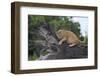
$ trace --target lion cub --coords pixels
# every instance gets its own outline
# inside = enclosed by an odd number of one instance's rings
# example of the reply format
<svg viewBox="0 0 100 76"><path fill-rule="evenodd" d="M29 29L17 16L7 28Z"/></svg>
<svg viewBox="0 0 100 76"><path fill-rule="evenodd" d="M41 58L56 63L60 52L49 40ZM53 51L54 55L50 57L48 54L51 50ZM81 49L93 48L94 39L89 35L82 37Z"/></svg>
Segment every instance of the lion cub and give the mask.
<svg viewBox="0 0 100 76"><path fill-rule="evenodd" d="M60 41L59 40L59 45L60 45L65 41L68 43L70 47L74 46L80 43L81 41L79 39L73 32L64 30L58 30L56 33L57 36Z"/></svg>

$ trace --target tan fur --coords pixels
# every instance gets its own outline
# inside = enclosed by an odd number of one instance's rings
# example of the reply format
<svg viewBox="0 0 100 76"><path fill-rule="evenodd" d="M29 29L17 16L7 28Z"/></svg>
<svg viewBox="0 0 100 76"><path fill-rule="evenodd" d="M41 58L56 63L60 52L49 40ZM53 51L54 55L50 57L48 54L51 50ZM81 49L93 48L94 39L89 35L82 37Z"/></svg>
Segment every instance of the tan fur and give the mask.
<svg viewBox="0 0 100 76"><path fill-rule="evenodd" d="M60 45L64 42L66 41L69 45L70 47L76 45L80 43L80 40L79 39L73 32L64 30L58 30L56 34L57 34L57 38L58 37L60 41L59 40L59 45Z"/></svg>

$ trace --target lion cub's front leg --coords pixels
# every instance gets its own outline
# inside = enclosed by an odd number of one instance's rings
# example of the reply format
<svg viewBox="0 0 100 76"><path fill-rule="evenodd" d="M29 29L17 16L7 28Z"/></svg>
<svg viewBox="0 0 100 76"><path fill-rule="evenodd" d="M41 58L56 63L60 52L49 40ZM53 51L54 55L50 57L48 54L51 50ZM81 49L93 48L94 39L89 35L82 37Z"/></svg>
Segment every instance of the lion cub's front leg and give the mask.
<svg viewBox="0 0 100 76"><path fill-rule="evenodd" d="M66 38L64 38L59 41L59 45L61 45L65 40L66 42Z"/></svg>

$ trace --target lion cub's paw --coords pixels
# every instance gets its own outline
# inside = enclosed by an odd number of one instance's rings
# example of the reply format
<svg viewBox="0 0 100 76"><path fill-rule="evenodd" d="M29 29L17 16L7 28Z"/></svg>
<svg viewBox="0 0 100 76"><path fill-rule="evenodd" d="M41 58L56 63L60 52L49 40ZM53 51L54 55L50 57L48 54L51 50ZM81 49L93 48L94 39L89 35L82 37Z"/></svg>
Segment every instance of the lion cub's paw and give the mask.
<svg viewBox="0 0 100 76"><path fill-rule="evenodd" d="M63 42L59 42L59 45L63 44L61 43Z"/></svg>

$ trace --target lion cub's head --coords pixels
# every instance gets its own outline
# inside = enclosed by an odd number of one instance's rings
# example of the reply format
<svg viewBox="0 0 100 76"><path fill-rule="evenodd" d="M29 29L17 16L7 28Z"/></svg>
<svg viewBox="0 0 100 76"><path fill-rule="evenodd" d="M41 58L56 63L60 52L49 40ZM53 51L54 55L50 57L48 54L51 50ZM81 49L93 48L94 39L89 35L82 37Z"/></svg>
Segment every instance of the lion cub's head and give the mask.
<svg viewBox="0 0 100 76"><path fill-rule="evenodd" d="M57 37L60 39L62 39L63 38L66 31L64 30L58 30L56 33Z"/></svg>

